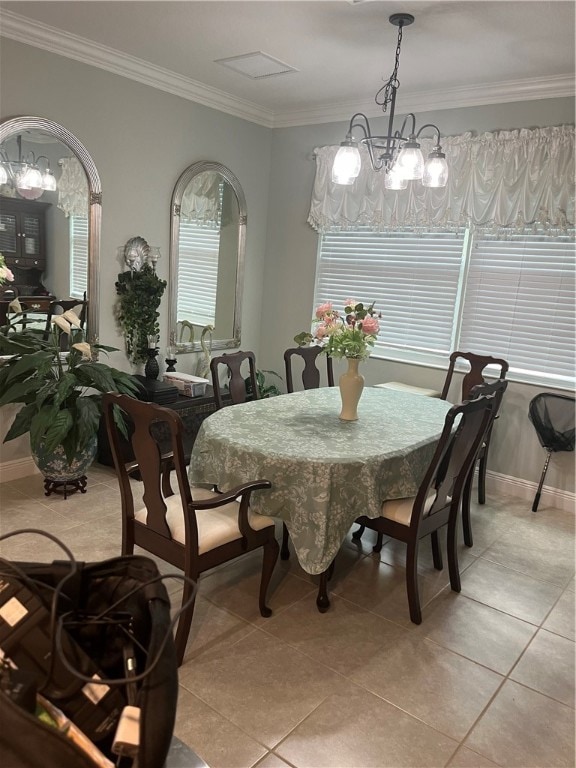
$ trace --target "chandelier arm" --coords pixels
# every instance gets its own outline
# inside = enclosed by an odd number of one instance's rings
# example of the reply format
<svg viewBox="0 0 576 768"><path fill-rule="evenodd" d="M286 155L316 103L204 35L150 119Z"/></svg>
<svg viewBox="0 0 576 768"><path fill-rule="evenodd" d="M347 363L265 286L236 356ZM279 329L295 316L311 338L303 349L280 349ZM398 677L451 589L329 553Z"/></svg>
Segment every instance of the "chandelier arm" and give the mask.
<svg viewBox="0 0 576 768"><path fill-rule="evenodd" d="M364 113L356 113L352 118L350 122L349 135L351 139L352 128L360 128L364 134L364 138L360 139L360 143L364 144L367 147L371 164L374 170L381 170L384 165L382 157L376 158L373 147L373 141L375 137L372 136L368 119ZM361 118L364 122L354 122L356 118Z"/></svg>
<svg viewBox="0 0 576 768"><path fill-rule="evenodd" d="M440 130L439 129L436 125L432 124L424 124L418 131L415 138L419 138L423 130L427 128L431 128L435 130L437 134L436 138L437 140L436 142L437 146L440 146L441 138Z"/></svg>

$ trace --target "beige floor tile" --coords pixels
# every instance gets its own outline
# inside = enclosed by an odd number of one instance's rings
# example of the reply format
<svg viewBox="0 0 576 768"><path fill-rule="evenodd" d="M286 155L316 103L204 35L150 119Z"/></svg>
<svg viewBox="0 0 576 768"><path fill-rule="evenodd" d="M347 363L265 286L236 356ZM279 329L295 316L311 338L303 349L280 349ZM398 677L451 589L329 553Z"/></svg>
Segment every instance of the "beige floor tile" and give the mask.
<svg viewBox="0 0 576 768"><path fill-rule="evenodd" d="M454 739L461 741L503 681L501 676L426 639L419 638L412 633L408 633L391 648L386 647L371 656L362 667L358 667L350 676L353 681Z"/></svg>
<svg viewBox="0 0 576 768"><path fill-rule="evenodd" d="M521 655L535 633L536 627L455 592L445 591L430 605L422 624L415 629L415 633L427 637L436 643L483 665L503 675L507 674Z"/></svg>
<svg viewBox="0 0 576 768"><path fill-rule="evenodd" d="M254 739L272 748L321 703L330 694L339 691L346 682L342 678L273 637L257 629L232 646L226 648L226 653L205 653L190 662L181 670L180 683L218 712L228 718Z"/></svg>
<svg viewBox="0 0 576 768"><path fill-rule="evenodd" d="M540 581L495 563L479 558L477 562L471 565L462 575L462 594L523 620L536 624L541 623L562 592L561 588L546 582Z"/></svg>
<svg viewBox="0 0 576 768"><path fill-rule="evenodd" d="M507 681L465 741L465 745L505 768L573 768L575 762L574 741L574 710L543 695L511 681Z"/></svg>
<svg viewBox="0 0 576 768"><path fill-rule="evenodd" d="M507 534L496 542L482 554L482 558L505 566L543 581L547 581L560 586L565 587L574 576L575 570L574 548L573 542L563 534L553 530L545 532L538 528L525 526L521 530L517 530L512 534Z"/></svg>
<svg viewBox="0 0 576 768"><path fill-rule="evenodd" d="M457 743L388 703L365 691L351 688L342 693L331 695L307 718L292 731L286 740L274 750L277 754L299 768L400 768L423 768L444 766L457 747Z"/></svg>
<svg viewBox="0 0 576 768"><path fill-rule="evenodd" d="M206 653L211 657L218 653L225 654L228 648L256 630L251 624L206 600L201 596L197 596L192 622L183 665L180 669L180 676L184 675L189 667L189 663ZM181 607L181 596L176 600L171 595L172 611Z"/></svg>
<svg viewBox="0 0 576 768"><path fill-rule="evenodd" d="M335 572L334 585L330 585L333 593L342 597L403 626L409 628L414 626L410 620L406 588L405 569L393 567L381 562L375 556L365 558L357 563L353 570L342 578ZM445 588L440 578L436 581L421 575L419 579L420 601L423 608Z"/></svg>
<svg viewBox="0 0 576 768"><path fill-rule="evenodd" d="M572 707L575 703L575 642L541 629L535 637L510 675L511 679L523 684Z"/></svg>
<svg viewBox="0 0 576 768"><path fill-rule="evenodd" d="M202 582L202 593L207 599L253 623L264 625L271 620L260 615L258 603L262 563L262 550L228 563L227 568L220 568L216 571L208 572ZM268 591L267 603L275 615L305 596L309 596L310 602L315 604L316 586L308 581L294 575L289 571L278 567L274 570Z"/></svg>
<svg viewBox="0 0 576 768"><path fill-rule="evenodd" d="M272 752L271 752L258 763L256 768L289 768L289 764L287 763Z"/></svg>
<svg viewBox="0 0 576 768"><path fill-rule="evenodd" d="M277 616L266 622L262 629L278 638L319 662L347 677L365 666L370 660L392 648L407 631L391 622L337 596L333 596L330 609L324 614L319 613L314 601L304 598Z"/></svg>
<svg viewBox="0 0 576 768"><path fill-rule="evenodd" d="M575 640L575 597L573 592L566 591L560 598L542 626L551 632L561 635L571 640Z"/></svg>
<svg viewBox="0 0 576 768"><path fill-rule="evenodd" d="M465 747L460 747L454 756L447 765L447 768L497 768L497 764L480 755Z"/></svg>
<svg viewBox="0 0 576 768"><path fill-rule="evenodd" d="M253 765L267 752L266 748L250 737L239 728L211 708L189 691L180 687L174 734L192 749L212 768L247 768Z"/></svg>
<svg viewBox="0 0 576 768"><path fill-rule="evenodd" d="M449 584L448 562L446 540L446 533L445 528L439 535L443 558L443 571L439 572L434 568L433 563L430 537L423 539L420 543L418 557L418 573L433 579L438 579L445 584ZM398 567L405 568L406 558L406 545L402 542L391 539L384 545L380 554L380 559L387 564ZM460 573L468 567L476 560L476 555L473 550L462 544L458 547L458 560Z"/></svg>

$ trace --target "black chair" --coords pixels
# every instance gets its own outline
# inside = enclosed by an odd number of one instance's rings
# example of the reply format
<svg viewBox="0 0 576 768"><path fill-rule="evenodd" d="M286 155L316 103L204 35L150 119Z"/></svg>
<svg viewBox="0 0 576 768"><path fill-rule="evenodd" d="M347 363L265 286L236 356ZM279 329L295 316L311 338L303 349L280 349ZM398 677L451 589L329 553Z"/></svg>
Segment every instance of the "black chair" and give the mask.
<svg viewBox="0 0 576 768"><path fill-rule="evenodd" d="M250 351L239 351L235 353L227 354L212 358L210 365L215 400L218 410L225 405L220 387L220 367L224 365L227 369L229 393L232 404L245 403L248 399L247 389L245 379L249 378L249 387L251 394L251 399L259 399L256 372L256 366L254 353ZM246 361L248 365L248 378L243 374L241 370Z"/></svg>
<svg viewBox="0 0 576 768"><path fill-rule="evenodd" d="M297 357L302 359L304 366L302 370L302 382L304 390L320 388L320 371L317 365L319 355L323 353L322 347L317 346L289 348L284 352L284 356L287 390L288 394L294 392L292 364L293 358ZM334 386L334 379L332 358L325 354L324 355L326 362L326 378L329 386Z"/></svg>
<svg viewBox="0 0 576 768"><path fill-rule="evenodd" d="M509 366L508 362L504 359L464 352L456 351L450 355L449 366L441 395L441 399L447 400L456 365L461 361L465 361L469 367L462 380L460 400L463 402L469 399L472 388L485 383L484 372L488 366L494 366L499 368L499 380L505 379ZM485 504L485 487L488 451L491 437L491 430L489 430L477 459L479 463L478 486L478 504Z"/></svg>
<svg viewBox="0 0 576 768"><path fill-rule="evenodd" d="M260 614L268 618L272 613L266 604L266 594L278 555L274 521L268 517L250 513L249 502L252 491L271 488L266 480L245 483L225 493L190 487L187 475L182 440L183 428L180 416L173 410L115 393L108 393L103 396L104 417L121 493L122 513L122 555L132 554L135 544L179 569L195 582L201 573L263 546L263 559L259 598ZM178 665L183 661L194 609L193 600L179 618L175 641ZM119 408L130 418L130 440L134 459L126 461L123 454L121 433L115 419L122 418ZM134 498L134 485L130 478L139 471L144 490L142 501ZM194 590L191 584L185 583L181 605L192 599ZM170 473L174 468L179 490L174 494L170 484ZM159 442L164 443L167 433L171 450L163 452Z"/></svg>
<svg viewBox="0 0 576 768"><path fill-rule="evenodd" d="M419 625L422 621L417 574L418 541L426 536L431 536L434 567L438 570L443 569L442 555L438 534L439 529L446 525L448 529L448 558L451 590L459 592L461 588L457 554L457 521L458 511L466 482L492 415L494 395L484 396L452 407L446 416L444 428L429 467L415 497L385 501L379 518L361 516L356 521L361 527L359 533L366 527L376 531L378 536L374 552L380 552L384 534L407 543L406 570L406 583L411 622Z"/></svg>
<svg viewBox="0 0 576 768"><path fill-rule="evenodd" d="M487 437L489 437L495 420L498 416L504 394L508 385L508 381L501 379L491 384L480 384L472 388L469 397L472 399L484 395L494 396L494 404L490 421L487 426L486 433L479 449L479 454L485 449ZM466 546L473 547L473 539L471 523L471 509L472 487L477 456L472 465L472 467L463 492L462 502L463 539Z"/></svg>
<svg viewBox="0 0 576 768"><path fill-rule="evenodd" d="M543 392L534 397L529 405L529 417L536 431L540 444L546 449L547 453L543 470L532 507L533 512L537 511L544 481L553 452L574 451L575 443L575 398L571 396Z"/></svg>

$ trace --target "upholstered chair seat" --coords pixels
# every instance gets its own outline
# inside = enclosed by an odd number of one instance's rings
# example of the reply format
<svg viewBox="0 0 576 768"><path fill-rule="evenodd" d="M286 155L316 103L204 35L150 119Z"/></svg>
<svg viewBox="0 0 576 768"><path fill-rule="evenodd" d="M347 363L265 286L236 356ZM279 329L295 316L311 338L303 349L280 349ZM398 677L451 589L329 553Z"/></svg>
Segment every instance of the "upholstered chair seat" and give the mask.
<svg viewBox="0 0 576 768"><path fill-rule="evenodd" d="M394 521L409 527L412 515L413 507L416 497L414 496L386 501L382 504L381 517ZM427 516L437 494L433 493L427 497L424 506L423 517Z"/></svg>

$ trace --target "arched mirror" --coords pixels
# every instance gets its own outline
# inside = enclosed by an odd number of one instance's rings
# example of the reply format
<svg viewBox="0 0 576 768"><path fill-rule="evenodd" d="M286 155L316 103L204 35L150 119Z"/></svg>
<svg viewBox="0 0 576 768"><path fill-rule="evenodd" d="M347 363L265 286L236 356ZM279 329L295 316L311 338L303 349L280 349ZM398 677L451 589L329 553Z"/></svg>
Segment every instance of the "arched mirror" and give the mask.
<svg viewBox="0 0 576 768"><path fill-rule="evenodd" d="M239 346L241 333L240 325L246 226L246 205L242 188L233 173L223 165L213 162L198 162L187 168L179 178L173 193L171 207L171 240L169 296L171 340L175 342L179 353L200 350L203 330L211 326L212 350Z"/></svg>
<svg viewBox="0 0 576 768"><path fill-rule="evenodd" d="M52 121L37 117L16 117L0 123L0 250L14 275L13 292L21 296L49 296L58 300L75 299L82 300L87 295L86 330L88 340L98 338L100 229L101 225L101 184L94 162L83 144L64 127ZM23 174L31 168L42 176L33 182ZM11 288L7 282L3 289Z"/></svg>

